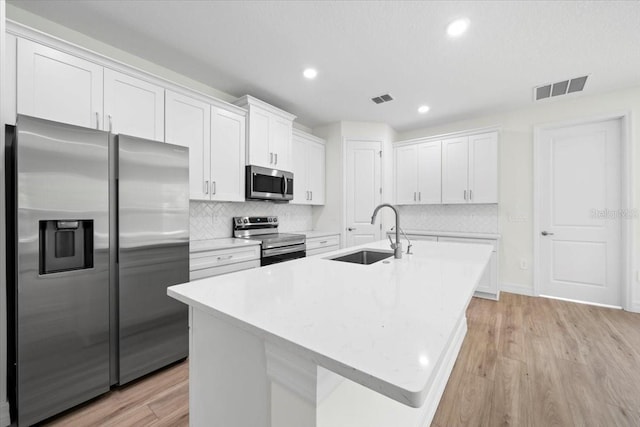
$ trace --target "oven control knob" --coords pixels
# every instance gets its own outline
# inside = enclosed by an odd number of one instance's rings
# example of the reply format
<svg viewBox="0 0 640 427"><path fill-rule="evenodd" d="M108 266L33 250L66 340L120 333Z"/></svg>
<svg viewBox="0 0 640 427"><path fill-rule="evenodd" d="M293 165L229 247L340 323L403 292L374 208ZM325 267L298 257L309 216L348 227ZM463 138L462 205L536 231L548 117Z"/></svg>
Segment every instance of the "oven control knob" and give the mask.
<svg viewBox="0 0 640 427"><path fill-rule="evenodd" d="M274 223L277 222L277 218L273 217L275 218L272 218L272 219Z"/></svg>
<svg viewBox="0 0 640 427"><path fill-rule="evenodd" d="M269 217L268 220L268 222L273 222L273 218L271 217Z"/></svg>
<svg viewBox="0 0 640 427"><path fill-rule="evenodd" d="M245 224L248 223L248 219L246 218L244 218L243 221Z"/></svg>

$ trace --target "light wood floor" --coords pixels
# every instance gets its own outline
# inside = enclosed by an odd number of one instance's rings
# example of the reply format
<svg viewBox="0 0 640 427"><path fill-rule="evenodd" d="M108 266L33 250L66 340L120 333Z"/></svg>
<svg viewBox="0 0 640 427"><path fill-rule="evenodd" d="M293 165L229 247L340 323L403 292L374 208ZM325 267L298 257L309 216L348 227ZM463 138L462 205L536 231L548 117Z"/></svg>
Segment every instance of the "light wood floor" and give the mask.
<svg viewBox="0 0 640 427"><path fill-rule="evenodd" d="M496 302L474 298L468 310L468 332L432 425L436 427L467 426L640 426L640 315L621 311L546 299L502 293L500 302ZM108 394L50 421L47 426L188 426L188 369L186 363L181 363Z"/></svg>

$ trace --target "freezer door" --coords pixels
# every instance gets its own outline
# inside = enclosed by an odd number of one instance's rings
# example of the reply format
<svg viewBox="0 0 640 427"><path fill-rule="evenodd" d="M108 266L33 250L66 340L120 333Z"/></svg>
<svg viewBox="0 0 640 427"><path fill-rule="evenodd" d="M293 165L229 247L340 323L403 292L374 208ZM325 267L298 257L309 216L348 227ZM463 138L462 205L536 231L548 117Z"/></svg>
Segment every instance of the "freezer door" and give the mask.
<svg viewBox="0 0 640 427"><path fill-rule="evenodd" d="M119 246L118 250L119 288L119 383L123 384L175 361L186 357L188 353L188 313L185 305L167 296L167 286L189 281L189 223L188 148L118 135L118 176Z"/></svg>
<svg viewBox="0 0 640 427"><path fill-rule="evenodd" d="M15 146L17 247L16 281L8 286L18 286L15 294L16 320L17 401L19 425L31 425L109 390L109 313L108 137L106 133L19 115L17 122L17 137Z"/></svg>

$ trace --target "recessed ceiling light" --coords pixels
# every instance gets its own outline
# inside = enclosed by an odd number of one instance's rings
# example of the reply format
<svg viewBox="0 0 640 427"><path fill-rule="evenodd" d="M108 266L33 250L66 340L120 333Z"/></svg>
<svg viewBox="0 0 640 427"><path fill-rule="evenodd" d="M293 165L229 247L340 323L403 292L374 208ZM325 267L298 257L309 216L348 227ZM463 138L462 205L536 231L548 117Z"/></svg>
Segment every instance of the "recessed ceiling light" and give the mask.
<svg viewBox="0 0 640 427"><path fill-rule="evenodd" d="M418 108L418 112L422 114L427 113L430 109L430 107L426 105L423 105Z"/></svg>
<svg viewBox="0 0 640 427"><path fill-rule="evenodd" d="M447 34L451 37L458 37L465 33L468 28L470 23L469 19L465 18L461 18L453 21L447 26Z"/></svg>
<svg viewBox="0 0 640 427"><path fill-rule="evenodd" d="M312 68L308 68L304 70L303 74L305 78L310 79L314 79L317 75L317 70L316 70Z"/></svg>

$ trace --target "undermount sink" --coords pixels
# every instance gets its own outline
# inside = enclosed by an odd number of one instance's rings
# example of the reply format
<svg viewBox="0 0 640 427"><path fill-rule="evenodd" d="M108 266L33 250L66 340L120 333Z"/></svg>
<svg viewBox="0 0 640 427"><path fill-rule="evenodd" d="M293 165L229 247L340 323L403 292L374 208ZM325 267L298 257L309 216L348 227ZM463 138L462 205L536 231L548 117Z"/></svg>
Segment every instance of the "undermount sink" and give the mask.
<svg viewBox="0 0 640 427"><path fill-rule="evenodd" d="M344 255L342 255L329 259L337 261L347 262L365 265L369 265L379 261L393 256L393 251L385 251L377 250L366 249Z"/></svg>

